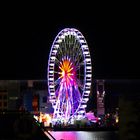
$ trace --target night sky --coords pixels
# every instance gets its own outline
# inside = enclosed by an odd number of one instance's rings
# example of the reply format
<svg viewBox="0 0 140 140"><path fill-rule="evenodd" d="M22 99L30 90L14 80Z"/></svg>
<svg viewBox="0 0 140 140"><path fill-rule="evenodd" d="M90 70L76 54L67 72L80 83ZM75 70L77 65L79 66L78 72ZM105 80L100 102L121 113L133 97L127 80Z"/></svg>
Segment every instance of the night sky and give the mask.
<svg viewBox="0 0 140 140"><path fill-rule="evenodd" d="M131 28L130 24L126 24L128 19L128 15L123 13L118 13L117 9L114 9L114 7L98 6L98 8L94 5L91 11L82 10L78 9L72 10L68 10L68 12L64 12L62 8L54 13L48 13L53 11L51 11L31 12L34 14L27 14L15 12L10 12L3 17L2 24L0 58L0 79L47 79L47 67L49 54L53 40L60 30L69 27L77 28L84 36L89 46L90 51L92 59L93 71L93 75L94 79L136 79L140 78L140 74L138 66L138 61L139 61L136 48L136 44L132 40L133 36L130 32Z"/></svg>
<svg viewBox="0 0 140 140"><path fill-rule="evenodd" d="M1 5L0 26L0 73L0 80L9 80L43 79L47 80L47 69L49 53L54 39L60 30L68 27L77 28L84 36L88 44L92 58L93 72L93 79L113 79L110 81L106 82L105 88L108 100L107 103L107 107L113 107L118 104L118 95L121 95L120 112L120 118L126 122L126 118L130 115L130 120L127 121L126 130L130 128L130 124L135 114L140 116L136 111L140 108L139 100L140 98L140 81L130 79L140 79L140 58L139 44L137 40L139 40L139 21L138 8L134 8L132 2L122 3L116 2L112 3L105 1L104 3L99 1L98 4L92 1L89 3L86 1L75 2L69 1L61 4L59 0L59 5L53 2L53 5L43 4L39 7L39 3L35 6L33 1L31 6L29 3L24 4L14 3L12 0L12 4ZM95 97L90 97L89 108L90 110L95 102ZM127 104L127 102L131 100L132 105L131 110ZM126 125L121 122L120 128ZM130 134L131 130L124 134ZM119 79L118 82L114 80ZM124 81L120 79L127 79ZM137 132L134 129L133 132ZM137 120L136 124L138 124Z"/></svg>

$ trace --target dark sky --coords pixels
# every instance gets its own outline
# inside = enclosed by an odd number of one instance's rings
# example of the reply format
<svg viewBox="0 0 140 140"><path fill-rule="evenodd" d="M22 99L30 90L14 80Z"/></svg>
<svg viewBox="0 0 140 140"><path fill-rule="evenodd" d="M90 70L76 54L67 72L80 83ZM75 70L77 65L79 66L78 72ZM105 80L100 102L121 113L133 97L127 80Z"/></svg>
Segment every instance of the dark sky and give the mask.
<svg viewBox="0 0 140 140"><path fill-rule="evenodd" d="M132 41L133 35L128 31L131 31L131 27L130 24L126 24L129 18L127 14L118 13L117 9L112 8L104 6L96 8L96 6L92 6L94 10L87 12L82 11L81 13L78 8L77 11L69 11L68 13L62 10L61 11L57 10L53 14L48 11L45 14L45 10L42 12L36 12L32 14L28 15L29 14L24 15L24 13L17 14L17 12L8 13L6 17L4 15L2 23L0 59L0 79L46 79L47 75L47 70L48 58L52 43L55 37L59 31L67 27L77 28L85 37L89 46L92 59L93 69L93 77L96 79L136 79L140 78L140 74L138 66L138 57L136 49L136 44Z"/></svg>

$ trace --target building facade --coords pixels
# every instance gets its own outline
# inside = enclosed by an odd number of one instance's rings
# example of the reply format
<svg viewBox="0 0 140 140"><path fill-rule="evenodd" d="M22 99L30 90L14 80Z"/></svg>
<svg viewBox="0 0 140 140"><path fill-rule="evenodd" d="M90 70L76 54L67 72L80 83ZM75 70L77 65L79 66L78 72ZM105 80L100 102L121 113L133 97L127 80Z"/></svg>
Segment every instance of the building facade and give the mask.
<svg viewBox="0 0 140 140"><path fill-rule="evenodd" d="M52 108L50 102L49 104L48 96L47 81L45 80L0 80L0 110L21 110L23 109L28 111L32 113L43 112L52 112Z"/></svg>

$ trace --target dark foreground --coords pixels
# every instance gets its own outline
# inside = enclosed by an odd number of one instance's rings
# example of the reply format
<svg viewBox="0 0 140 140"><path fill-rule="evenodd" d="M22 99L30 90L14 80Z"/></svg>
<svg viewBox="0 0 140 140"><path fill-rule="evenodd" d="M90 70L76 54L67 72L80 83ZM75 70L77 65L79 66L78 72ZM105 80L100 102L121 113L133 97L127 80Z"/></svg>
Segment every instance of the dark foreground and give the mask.
<svg viewBox="0 0 140 140"><path fill-rule="evenodd" d="M118 138L118 131L113 130L109 130L105 129L106 130L97 129L79 128L55 128L56 129L43 128L36 122L32 116L32 115L27 112L9 112L1 111L0 114L0 140L45 140L50 139L55 140L70 140L68 139L77 140L89 140L92 138L101 140L112 139L117 140Z"/></svg>
<svg viewBox="0 0 140 140"><path fill-rule="evenodd" d="M0 140L45 140L49 139L44 133L43 129L40 128L40 126L38 126L33 117L27 112L11 112L1 111L0 114Z"/></svg>

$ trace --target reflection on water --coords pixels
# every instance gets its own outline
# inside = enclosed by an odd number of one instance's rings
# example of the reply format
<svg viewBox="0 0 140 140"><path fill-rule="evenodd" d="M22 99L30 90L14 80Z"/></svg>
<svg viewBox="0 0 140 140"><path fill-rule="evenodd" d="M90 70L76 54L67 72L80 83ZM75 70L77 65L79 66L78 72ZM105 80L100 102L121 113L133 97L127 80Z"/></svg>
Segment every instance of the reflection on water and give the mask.
<svg viewBox="0 0 140 140"><path fill-rule="evenodd" d="M113 140L111 139L116 140L118 140L118 131L111 131L113 132L109 131L109 132L106 131L102 132L104 131L98 132L100 131L95 132L89 131L50 131L50 132L55 139L58 140Z"/></svg>

